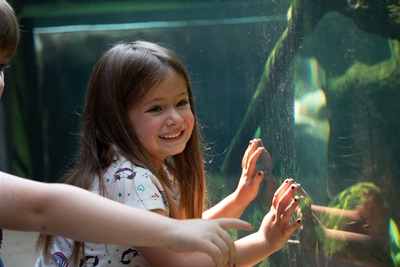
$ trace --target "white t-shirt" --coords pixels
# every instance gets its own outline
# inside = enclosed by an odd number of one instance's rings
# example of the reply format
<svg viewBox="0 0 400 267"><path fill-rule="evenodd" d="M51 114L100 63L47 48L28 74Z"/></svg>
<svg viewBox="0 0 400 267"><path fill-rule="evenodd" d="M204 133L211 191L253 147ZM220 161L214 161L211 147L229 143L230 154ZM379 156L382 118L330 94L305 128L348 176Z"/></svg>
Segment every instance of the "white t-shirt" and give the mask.
<svg viewBox="0 0 400 267"><path fill-rule="evenodd" d="M105 196L111 199L124 204L146 210L162 209L169 216L168 202L164 191L156 176L146 169L135 166L124 158L121 157L105 170L103 177L106 191ZM83 265L82 255L80 255L78 266L131 266L140 267L149 265L146 261L134 247L126 246L107 245L101 244L85 243L85 253L86 265ZM36 262L36 267L75 266L72 255L74 241L69 239L58 236L54 238L51 250L52 260L45 263L42 252ZM91 191L96 194L100 194L99 182L97 178ZM66 220L72 220L75 218L66 218Z"/></svg>

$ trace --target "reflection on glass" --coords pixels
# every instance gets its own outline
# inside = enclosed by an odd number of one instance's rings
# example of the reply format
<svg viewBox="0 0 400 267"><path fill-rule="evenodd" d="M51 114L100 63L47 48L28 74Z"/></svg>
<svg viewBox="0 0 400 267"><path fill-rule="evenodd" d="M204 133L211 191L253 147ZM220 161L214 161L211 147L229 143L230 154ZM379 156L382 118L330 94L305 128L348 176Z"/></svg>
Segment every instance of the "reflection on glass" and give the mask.
<svg viewBox="0 0 400 267"><path fill-rule="evenodd" d="M399 3L392 1L292 1L210 1L200 4L196 1L183 1L179 6L164 2L162 8L137 9L134 3L126 2L117 4L126 7L117 12L117 5L108 13L106 5L114 2L99 1L99 12L93 5L86 11L72 1L62 19L64 0L54 6L57 16L46 14L30 15L29 8L21 19L26 34L32 33L33 44L23 38L21 47L34 46L34 55L26 55L27 61L34 62L35 67L19 71L27 76L17 78L12 92L33 100L36 104L14 103L9 108L20 123L13 122L12 144L13 166L19 170L33 170L31 177L47 177L48 181L54 181L67 169L76 149L75 139L86 83L94 63L104 51L117 42L141 39L164 44L174 49L183 59L191 73L198 114L208 146L208 178L211 202L221 199L233 190L240 174L238 163L249 140L254 137L261 138L269 154L264 155L258 167L268 171L257 198L242 217L257 226L269 205L274 187L288 177L295 179L309 196L304 199L301 211L304 217L303 230L295 234L285 248L264 261L258 266L400 266L400 240L398 228L400 221L400 87ZM14 67L23 57L16 57ZM19 148L27 142L26 151Z"/></svg>

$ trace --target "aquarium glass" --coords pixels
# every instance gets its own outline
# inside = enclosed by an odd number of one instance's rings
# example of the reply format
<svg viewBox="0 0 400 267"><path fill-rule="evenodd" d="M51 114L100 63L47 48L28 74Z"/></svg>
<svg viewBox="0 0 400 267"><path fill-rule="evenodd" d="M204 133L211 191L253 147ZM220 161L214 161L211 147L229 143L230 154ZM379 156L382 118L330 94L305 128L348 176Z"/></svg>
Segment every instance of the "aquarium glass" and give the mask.
<svg viewBox="0 0 400 267"><path fill-rule="evenodd" d="M291 178L300 185L302 228L294 233L284 248L258 264L258 266L398 266L400 259L399 233L400 213L400 97L399 44L400 4L395 1L206 1L36 1L16 2L22 29L21 44L9 75L10 88L4 98L3 109L13 115L4 122L8 127L5 147L2 151L4 168L13 173L48 182L56 182L70 168L78 148L77 135L86 86L94 64L106 50L116 43L143 40L155 42L169 47L181 57L190 74L197 114L205 147L204 151L210 203L214 204L235 190L241 174L242 157L251 139L260 138L269 154L260 156L257 169L265 172L258 194L241 217L254 224L257 230L270 205L275 190L285 179ZM231 231L236 239L248 233Z"/></svg>

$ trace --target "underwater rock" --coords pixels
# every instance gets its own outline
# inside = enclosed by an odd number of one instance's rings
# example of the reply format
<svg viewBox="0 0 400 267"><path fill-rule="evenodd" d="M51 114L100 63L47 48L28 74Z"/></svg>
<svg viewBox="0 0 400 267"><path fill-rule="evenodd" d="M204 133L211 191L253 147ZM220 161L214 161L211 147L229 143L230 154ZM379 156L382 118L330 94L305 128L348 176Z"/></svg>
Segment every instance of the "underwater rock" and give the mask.
<svg viewBox="0 0 400 267"><path fill-rule="evenodd" d="M254 132L257 127L261 125L258 114L266 114L265 108L269 109L267 114L273 115L275 123L271 124L271 120L265 123L269 127L266 129L260 128L263 134L262 138L267 141L268 149L274 154L281 154L283 158L293 158L292 152L286 148L277 148L274 144L275 139L281 138L276 134L278 125L281 125L287 121L279 121L279 118L286 118L288 114L281 114L285 112L284 107L290 104L288 98L285 103L281 96L285 94L277 91L291 89L280 85L283 83L292 61L297 51L318 24L322 17L329 12L339 12L352 19L359 28L368 32L378 34L381 36L396 39L400 39L400 0L388 0L384 1L376 0L348 0L334 1L326 0L322 1L314 0L301 1L297 0L292 0L288 13L288 25L268 57L263 74L257 87L254 92L252 100L249 104L247 111L239 128L231 143L222 166L223 171L231 168L232 164L232 155L241 153L237 153L248 139L248 132ZM265 136L269 136L268 140Z"/></svg>
<svg viewBox="0 0 400 267"><path fill-rule="evenodd" d="M361 29L367 32L380 35L385 38L396 39L400 39L400 0L345 0L340 1L326 1L328 6L326 10L337 11L352 19L355 24Z"/></svg>

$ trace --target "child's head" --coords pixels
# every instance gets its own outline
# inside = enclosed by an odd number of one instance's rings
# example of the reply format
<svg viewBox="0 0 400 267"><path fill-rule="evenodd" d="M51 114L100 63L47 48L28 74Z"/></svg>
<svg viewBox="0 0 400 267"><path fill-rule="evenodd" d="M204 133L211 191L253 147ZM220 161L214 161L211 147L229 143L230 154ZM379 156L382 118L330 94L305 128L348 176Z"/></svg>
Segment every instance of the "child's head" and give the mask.
<svg viewBox="0 0 400 267"><path fill-rule="evenodd" d="M3 71L10 61L17 48L20 34L18 21L12 8L6 1L0 0L0 98L4 88L4 75Z"/></svg>
<svg viewBox="0 0 400 267"><path fill-rule="evenodd" d="M167 157L179 154L184 151L186 144L191 137L194 124L194 116L190 106L189 97L187 87L187 81L182 75L177 73L172 69L165 74L161 74L164 78L158 83L149 89L146 89L147 92L145 96L132 102L127 111L131 125L138 140L150 157L156 169L161 169Z"/></svg>
<svg viewBox="0 0 400 267"><path fill-rule="evenodd" d="M109 155L115 153L114 149L126 156L132 155L132 148L138 153L134 156L142 165L149 163L138 154L143 154L143 149L146 145L139 141L138 133L132 126L132 121L129 116L129 111L148 98L155 88L173 76L179 79L186 94L185 98L188 102L192 115L194 114L192 93L187 72L179 58L171 51L163 47L149 42L138 41L126 44L118 44L105 53L96 64L88 85L86 100L82 121L82 129L87 136L95 136L95 143L105 149L100 152ZM191 126L188 132L190 137L192 130Z"/></svg>

